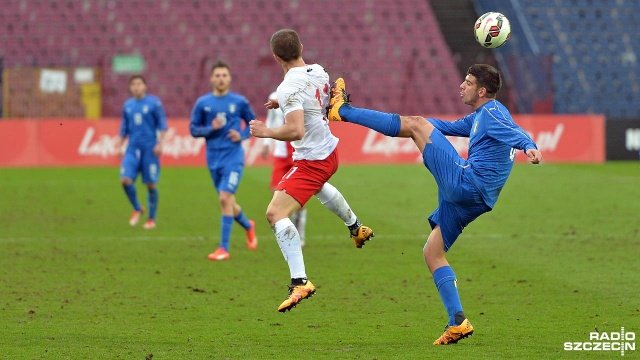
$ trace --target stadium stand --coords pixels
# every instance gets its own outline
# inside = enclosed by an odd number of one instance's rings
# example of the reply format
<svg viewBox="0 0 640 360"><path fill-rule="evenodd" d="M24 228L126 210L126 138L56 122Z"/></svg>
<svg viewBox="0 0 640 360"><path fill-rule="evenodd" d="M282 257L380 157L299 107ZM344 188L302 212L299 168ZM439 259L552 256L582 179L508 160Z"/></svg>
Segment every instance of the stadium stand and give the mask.
<svg viewBox="0 0 640 360"><path fill-rule="evenodd" d="M556 113L602 113L611 118L627 118L640 116L640 65L636 53L640 47L640 21L637 15L640 11L640 2L633 0L519 0L507 2L498 0L476 0L475 4L479 14L489 11L500 11L512 20L512 37L507 46L497 49L502 69L507 69L514 80L520 108L534 112L537 107L545 108L545 102L553 102L548 106Z"/></svg>
<svg viewBox="0 0 640 360"><path fill-rule="evenodd" d="M128 74L117 74L112 71L112 56L138 54L144 58L150 91L163 99L168 115L174 117L188 117L196 97L210 90L208 76L210 63L220 58L230 61L234 77L232 89L247 96L258 114L265 115L261 105L281 80L282 73L271 57L268 42L271 32L284 27L298 29L303 40L305 61L323 64L333 78L343 76L358 105L407 114L433 114L464 113L469 111L459 100L457 88L461 80L449 49L444 40L428 2L421 0L373 1L366 0L309 2L276 0L229 0L212 2L193 0L119 0L97 1L41 0L4 0L0 15L0 54L6 68L27 67L102 67L102 115L118 117L126 94Z"/></svg>

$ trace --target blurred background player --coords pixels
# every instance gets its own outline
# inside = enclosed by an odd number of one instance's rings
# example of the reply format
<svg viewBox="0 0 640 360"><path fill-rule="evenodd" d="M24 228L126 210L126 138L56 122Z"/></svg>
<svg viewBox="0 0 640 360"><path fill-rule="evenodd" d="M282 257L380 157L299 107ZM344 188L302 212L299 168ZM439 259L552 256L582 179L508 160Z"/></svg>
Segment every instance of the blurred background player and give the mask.
<svg viewBox="0 0 640 360"><path fill-rule="evenodd" d="M207 256L211 260L229 260L229 243L234 219L246 230L247 245L250 250L255 250L258 244L258 240L255 233L255 222L247 218L236 200L235 195L243 174L245 156L241 141L250 137L248 125L242 130L242 120L247 124L256 117L248 101L244 96L230 91L231 74L229 65L223 61L218 61L212 66L210 78L213 91L200 97L196 102L191 114L190 132L193 137L204 137L206 141L206 157L209 170L215 187L218 194L221 208L221 241L217 250Z"/></svg>
<svg viewBox="0 0 640 360"><path fill-rule="evenodd" d="M141 215L145 211L138 201L136 192L135 183L138 173L142 173L142 181L146 184L148 191L148 203L149 217L144 225L144 229L152 229L156 227L155 221L159 195L157 185L160 169L160 157L162 153L163 140L167 129L167 121L165 111L159 98L153 95L146 94L147 89L144 77L140 75L134 75L129 80L129 89L132 97L125 101L123 108L122 118L119 135L118 149L122 148L124 142L128 137L128 145L121 163L121 182L125 192L134 209L129 221L131 226L137 225Z"/></svg>
<svg viewBox="0 0 640 360"><path fill-rule="evenodd" d="M273 158L273 167L271 177L270 186L271 192L275 191L276 187L284 175L292 168L294 163L292 158L294 150L290 142L282 141L264 137L263 142L262 158L267 159L270 152L272 152ZM300 236L301 246L305 246L305 239L307 212L307 208L303 207L291 215L291 220L297 229ZM266 126L269 128L276 128L284 125L284 115L279 107L274 109L268 109L266 120ZM277 101L277 93L274 92L269 95L268 101L272 100Z"/></svg>
<svg viewBox="0 0 640 360"><path fill-rule="evenodd" d="M449 317L449 321L443 334L434 341L434 345L453 344L473 334L474 328L464 314L457 288L457 279L446 258L446 254L467 225L481 215L492 210L512 169L517 149L525 152L531 163L538 164L542 157L531 137L515 123L506 107L496 100L496 95L502 84L500 72L490 65L477 64L470 67L464 80L459 87L462 101L474 109L472 113L454 122L380 112L351 106L343 78L337 79L333 89L328 111L328 120L350 122L364 126L388 136L412 138L422 155L424 164L432 174L438 186L438 207L428 218L432 230L423 249L423 255ZM469 137L468 160L461 157L445 136Z"/></svg>
<svg viewBox="0 0 640 360"><path fill-rule="evenodd" d="M302 300L314 294L316 288L307 278L299 234L289 216L304 206L314 194L322 204L343 220L347 226L357 248L359 248L374 235L373 231L360 223L343 196L337 189L327 182L338 169L337 139L331 132L327 122L325 109L329 100L329 76L319 64L307 65L301 56L302 46L297 33L290 29L283 29L274 33L269 41L274 58L284 71L284 79L277 89L277 101L271 100L264 105L269 109L281 107L285 118L284 125L274 129L267 128L264 122L255 120L250 122L251 134L261 138L271 138L283 141L291 141L295 150L293 155L294 165L278 184L268 207L266 215L276 237L279 246L290 269L291 281L288 298L278 307L278 311L283 312L294 307Z"/></svg>

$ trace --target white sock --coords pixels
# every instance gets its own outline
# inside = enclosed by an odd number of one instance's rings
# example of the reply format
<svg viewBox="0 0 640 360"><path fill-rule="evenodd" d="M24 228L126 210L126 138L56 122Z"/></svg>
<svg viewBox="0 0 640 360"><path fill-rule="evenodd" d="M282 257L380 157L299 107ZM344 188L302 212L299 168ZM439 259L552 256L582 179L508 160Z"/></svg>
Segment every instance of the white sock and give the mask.
<svg viewBox="0 0 640 360"><path fill-rule="evenodd" d="M333 186L327 182L323 186L316 196L325 207L342 219L347 226L353 225L356 222L357 218L349 206L342 194Z"/></svg>
<svg viewBox="0 0 640 360"><path fill-rule="evenodd" d="M293 214L296 215L296 220L294 223L297 229L302 243L304 244L305 240L306 226L307 213L307 209L305 208L302 208Z"/></svg>
<svg viewBox="0 0 640 360"><path fill-rule="evenodd" d="M291 277L292 279L303 278L307 278L305 268L299 234L295 226L289 218L285 218L275 223L273 229L279 246L285 259L289 265Z"/></svg>

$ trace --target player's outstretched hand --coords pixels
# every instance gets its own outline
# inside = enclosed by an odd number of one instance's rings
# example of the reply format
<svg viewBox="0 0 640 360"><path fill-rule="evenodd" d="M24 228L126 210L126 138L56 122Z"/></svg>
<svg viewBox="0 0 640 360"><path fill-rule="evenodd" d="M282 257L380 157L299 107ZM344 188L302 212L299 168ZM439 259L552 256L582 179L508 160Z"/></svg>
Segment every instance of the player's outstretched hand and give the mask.
<svg viewBox="0 0 640 360"><path fill-rule="evenodd" d="M264 104L265 108L270 109L275 109L279 108L279 104L277 100L271 99L266 103Z"/></svg>
<svg viewBox="0 0 640 360"><path fill-rule="evenodd" d="M542 159L542 153L536 149L532 149L534 148L527 150L526 154L529 158L530 162L533 164L539 164Z"/></svg>
<svg viewBox="0 0 640 360"><path fill-rule="evenodd" d="M239 132L237 130L231 129L228 132L227 138L228 138L234 142L237 142L241 140L241 136Z"/></svg>
<svg viewBox="0 0 640 360"><path fill-rule="evenodd" d="M249 123L250 130L250 134L257 137L262 138L269 137L268 134L269 129L264 122L257 120L251 120Z"/></svg>

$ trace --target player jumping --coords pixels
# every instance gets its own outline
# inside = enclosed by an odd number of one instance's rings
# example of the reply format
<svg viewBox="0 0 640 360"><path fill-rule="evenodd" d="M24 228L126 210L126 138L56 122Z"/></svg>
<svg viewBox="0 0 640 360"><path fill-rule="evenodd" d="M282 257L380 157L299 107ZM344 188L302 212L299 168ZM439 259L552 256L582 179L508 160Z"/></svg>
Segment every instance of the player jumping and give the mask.
<svg viewBox="0 0 640 360"><path fill-rule="evenodd" d="M291 282L287 299L279 306L278 311L283 312L294 307L302 300L314 294L316 288L307 278L300 241L300 236L289 216L303 206L314 194L321 203L344 221L348 228L356 246L360 249L374 234L371 229L361 224L341 193L327 182L338 169L337 138L330 133L325 108L329 100L329 77L325 70L318 64L307 65L301 56L302 48L298 35L294 30L283 29L274 33L270 40L271 50L275 59L284 71L284 79L277 89L277 101L270 100L265 106L269 108L281 107L285 118L285 124L277 128L267 128L264 122L255 120L250 122L251 134L257 137L291 141L295 151L293 155L294 165L278 184L266 212L267 219L271 225L281 250L290 268Z"/></svg>

